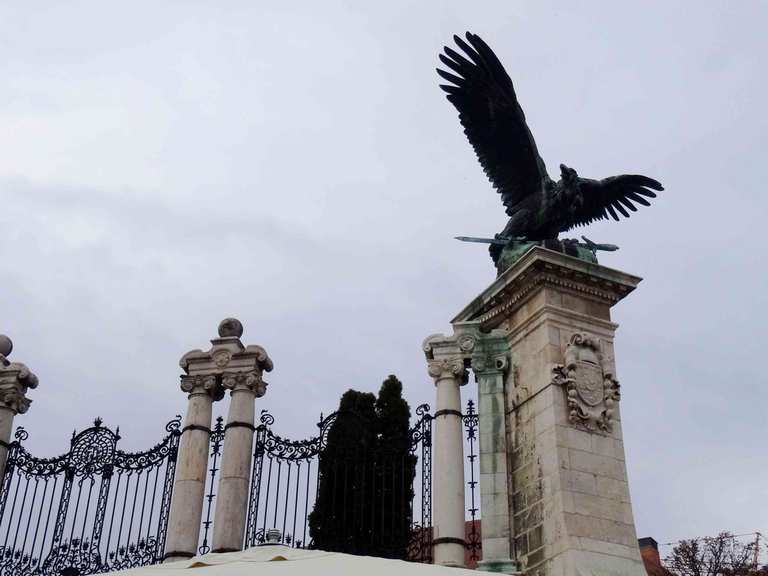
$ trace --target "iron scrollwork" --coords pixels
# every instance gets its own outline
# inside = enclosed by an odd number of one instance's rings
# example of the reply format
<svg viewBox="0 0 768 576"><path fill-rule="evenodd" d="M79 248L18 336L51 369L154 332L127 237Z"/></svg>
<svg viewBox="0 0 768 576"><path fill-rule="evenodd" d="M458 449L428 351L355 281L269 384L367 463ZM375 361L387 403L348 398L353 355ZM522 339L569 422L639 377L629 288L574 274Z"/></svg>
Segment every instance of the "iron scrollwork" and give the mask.
<svg viewBox="0 0 768 576"><path fill-rule="evenodd" d="M180 433L181 417L176 417L166 425L167 436L149 451L127 452L118 449L119 433L104 427L101 419L96 419L93 426L73 435L68 453L52 458L38 458L30 454L22 444L29 437L25 429L18 428L8 453L6 470L0 489L0 576L21 576L86 575L161 562L167 527Z"/></svg>
<svg viewBox="0 0 768 576"><path fill-rule="evenodd" d="M207 554L211 549L209 543L209 535L212 523L212 518L213 502L216 496L215 489L216 474L220 471L218 462L221 455L221 451L226 432L226 429L223 423L223 417L218 416L214 427L211 431L210 440L210 453L211 465L209 477L209 490L205 497L206 499L206 519L202 522L203 536L202 542L198 550L198 554Z"/></svg>
<svg viewBox="0 0 768 576"><path fill-rule="evenodd" d="M479 417L476 411L474 402L470 399L467 403L466 413L463 416L463 422L465 429L467 441L469 445L469 453L467 457L469 462L470 474L470 479L467 483L470 490L470 507L468 511L470 514L471 522L465 538L465 546L469 552L469 556L472 561L477 562L480 558L482 545L480 535L477 529L477 517L478 509L476 497L476 490L478 482L476 478L476 465L477 455L475 452L475 443L477 439L477 431L479 424Z"/></svg>
<svg viewBox="0 0 768 576"><path fill-rule="evenodd" d="M256 428L253 463L245 539L246 547L264 543L266 531L277 527L282 533L282 543L294 547L313 547L313 542L308 537L308 517L318 497L320 461L324 456L330 430L341 414L360 417L354 413L336 412L319 418L317 435L298 441L286 439L273 432L274 416L262 410L260 425ZM407 434L408 452L421 461L419 510L415 510L416 501L412 494L408 502L411 520L407 559L422 562L432 562L432 510L431 487L432 453L432 417L429 413L429 406L425 404L416 408L417 421ZM342 467L348 463L339 461L337 466ZM343 458L343 455L335 455L331 458ZM331 461L325 464L334 467Z"/></svg>

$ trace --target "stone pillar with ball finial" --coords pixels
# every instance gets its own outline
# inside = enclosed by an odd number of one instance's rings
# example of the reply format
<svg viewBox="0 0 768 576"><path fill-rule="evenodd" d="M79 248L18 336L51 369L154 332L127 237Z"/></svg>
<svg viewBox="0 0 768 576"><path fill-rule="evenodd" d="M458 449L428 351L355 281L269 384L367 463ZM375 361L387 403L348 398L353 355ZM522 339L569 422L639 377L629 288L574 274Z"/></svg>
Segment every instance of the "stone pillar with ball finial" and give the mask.
<svg viewBox="0 0 768 576"><path fill-rule="evenodd" d="M223 321L219 329L220 338L218 344L223 352L216 356L216 362L221 372L221 384L224 389L230 390L230 402L227 420L214 522L213 543L213 552L228 552L242 549L246 521L255 427L255 399L265 394L267 385L262 376L263 372L272 370L273 364L263 347L256 345L243 346L240 340L243 332L242 324L233 318Z"/></svg>
<svg viewBox="0 0 768 576"><path fill-rule="evenodd" d="M12 351L13 345L11 339L4 335L0 335L0 478L4 476L7 455L10 444L10 439L12 431L14 418L17 414L24 414L28 409L31 402L26 396L28 389L37 387L38 379L24 364L9 361L8 357Z"/></svg>

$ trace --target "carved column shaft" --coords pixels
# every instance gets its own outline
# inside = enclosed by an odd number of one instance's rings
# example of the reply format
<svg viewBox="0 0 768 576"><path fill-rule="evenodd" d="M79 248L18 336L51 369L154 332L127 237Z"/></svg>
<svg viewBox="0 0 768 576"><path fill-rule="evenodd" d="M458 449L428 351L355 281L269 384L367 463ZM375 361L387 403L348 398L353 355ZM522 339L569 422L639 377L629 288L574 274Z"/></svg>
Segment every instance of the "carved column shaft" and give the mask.
<svg viewBox="0 0 768 576"><path fill-rule="evenodd" d="M189 399L179 447L166 545L165 561L182 560L196 555L203 508L208 461L212 416L212 401L219 394L215 376L182 376L182 390L189 392Z"/></svg>
<svg viewBox="0 0 768 576"><path fill-rule="evenodd" d="M466 373L462 356L453 355L448 357L439 357L428 362L430 375L435 380L436 390L436 406L434 426L433 485L434 506L433 511L433 532L434 562L441 565L454 566L464 566L465 502L463 439L460 386L466 382Z"/></svg>
<svg viewBox="0 0 768 576"><path fill-rule="evenodd" d="M227 421L218 494L216 504L213 540L213 552L228 552L242 549L247 513L247 507L252 459L255 415L255 398L263 396L266 390L260 371L248 374L224 375L223 386L232 392Z"/></svg>
<svg viewBox="0 0 768 576"><path fill-rule="evenodd" d="M13 422L16 413L9 407L0 405L0 479L3 479L10 440L13 428Z"/></svg>
<svg viewBox="0 0 768 576"><path fill-rule="evenodd" d="M511 547L512 521L511 496L513 492L509 468L508 432L506 418L506 377L509 365L509 346L504 336L479 337L472 359L472 367L478 386L478 402L480 469L482 556L478 569L496 572L512 572L516 570L516 565Z"/></svg>

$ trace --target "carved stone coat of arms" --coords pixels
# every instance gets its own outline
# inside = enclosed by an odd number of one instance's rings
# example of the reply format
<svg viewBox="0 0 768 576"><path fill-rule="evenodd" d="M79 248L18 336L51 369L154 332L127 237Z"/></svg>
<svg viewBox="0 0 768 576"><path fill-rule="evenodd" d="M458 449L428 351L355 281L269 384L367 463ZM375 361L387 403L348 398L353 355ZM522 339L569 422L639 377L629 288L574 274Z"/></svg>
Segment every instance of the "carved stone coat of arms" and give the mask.
<svg viewBox="0 0 768 576"><path fill-rule="evenodd" d="M565 356L565 364L556 366L553 370L553 384L561 386L566 390L570 422L580 428L590 431L611 432L615 404L620 398L618 381L614 378L612 373L605 371L603 357L598 339L583 333L577 333L572 336L567 346Z"/></svg>

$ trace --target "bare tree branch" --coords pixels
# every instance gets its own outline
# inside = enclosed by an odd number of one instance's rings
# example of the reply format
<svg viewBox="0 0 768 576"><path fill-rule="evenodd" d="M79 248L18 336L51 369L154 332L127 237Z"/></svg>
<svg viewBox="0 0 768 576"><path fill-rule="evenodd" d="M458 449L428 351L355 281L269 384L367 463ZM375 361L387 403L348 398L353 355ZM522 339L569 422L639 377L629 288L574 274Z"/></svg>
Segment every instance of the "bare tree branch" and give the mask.
<svg viewBox="0 0 768 576"><path fill-rule="evenodd" d="M666 566L669 570L678 576L768 576L768 570L758 568L754 561L756 542L744 543L735 538L731 533L724 532L715 537L680 541L665 560Z"/></svg>

